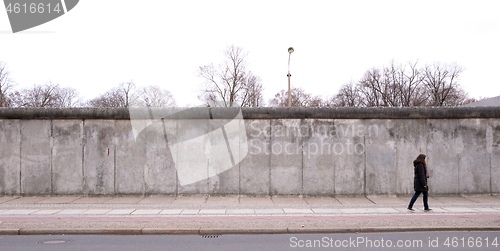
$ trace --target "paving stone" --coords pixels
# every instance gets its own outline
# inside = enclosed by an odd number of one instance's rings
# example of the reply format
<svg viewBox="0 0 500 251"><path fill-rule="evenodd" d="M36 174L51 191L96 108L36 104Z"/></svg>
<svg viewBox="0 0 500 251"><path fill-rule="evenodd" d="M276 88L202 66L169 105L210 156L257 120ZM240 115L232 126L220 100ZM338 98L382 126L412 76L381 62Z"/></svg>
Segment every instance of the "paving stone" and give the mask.
<svg viewBox="0 0 500 251"><path fill-rule="evenodd" d="M86 211L85 211L81 214L85 214L100 215L104 215L110 211L112 210L110 209L91 209Z"/></svg>
<svg viewBox="0 0 500 251"><path fill-rule="evenodd" d="M114 209L105 214L110 215L129 215L134 211L136 210L134 209Z"/></svg>
<svg viewBox="0 0 500 251"><path fill-rule="evenodd" d="M372 204L374 203L364 197L336 197L337 200L342 204L350 205L365 204Z"/></svg>
<svg viewBox="0 0 500 251"><path fill-rule="evenodd" d="M457 213L476 213L478 212L473 209L469 208L453 207L444 207L442 208L450 212Z"/></svg>
<svg viewBox="0 0 500 251"><path fill-rule="evenodd" d="M449 211L442 208L432 208L431 206L432 211L430 212L439 213L449 213ZM427 212L422 209L417 209L422 212Z"/></svg>
<svg viewBox="0 0 500 251"><path fill-rule="evenodd" d="M477 203L500 203L500 198L496 196L486 195L470 195L468 196L463 196L468 200L469 200L473 201Z"/></svg>
<svg viewBox="0 0 500 251"><path fill-rule="evenodd" d="M321 205L325 204L328 205L341 204L336 198L324 197L307 197L309 198L304 198L307 204L316 205Z"/></svg>
<svg viewBox="0 0 500 251"><path fill-rule="evenodd" d="M183 209L167 209L163 210L158 214L163 215L177 215L181 214L182 210Z"/></svg>
<svg viewBox="0 0 500 251"><path fill-rule="evenodd" d="M311 214L314 212L310 209L298 209L288 208L284 208L283 211L287 214Z"/></svg>
<svg viewBox="0 0 500 251"><path fill-rule="evenodd" d="M141 197L115 197L111 199L104 202L104 204L136 204L144 198Z"/></svg>
<svg viewBox="0 0 500 251"><path fill-rule="evenodd" d="M407 201L402 199L398 197L376 196L367 196L367 200L368 199L374 203L377 204L404 204L409 202L409 200Z"/></svg>
<svg viewBox="0 0 500 251"><path fill-rule="evenodd" d="M308 203L302 198L294 197L283 197L273 196L271 198L274 204L286 204L291 205L289 204L296 205L304 205Z"/></svg>
<svg viewBox="0 0 500 251"><path fill-rule="evenodd" d="M411 211L410 211L406 208L393 208L400 213L411 213Z"/></svg>
<svg viewBox="0 0 500 251"><path fill-rule="evenodd" d="M486 213L496 213L500 212L500 210L499 209L489 208L473 208L471 209L475 210L479 212Z"/></svg>
<svg viewBox="0 0 500 251"><path fill-rule="evenodd" d="M316 209L312 208L314 209L310 209L315 212L313 213L322 214L336 214L341 213L343 212L339 209Z"/></svg>
<svg viewBox="0 0 500 251"><path fill-rule="evenodd" d="M255 209L256 214L284 214L284 211L281 209Z"/></svg>
<svg viewBox="0 0 500 251"><path fill-rule="evenodd" d="M393 208L375 208L376 211L380 213L399 213L399 211Z"/></svg>
<svg viewBox="0 0 500 251"><path fill-rule="evenodd" d="M258 205L269 204L273 204L273 201L272 201L270 196L260 197L250 197L240 196L240 204L249 205Z"/></svg>
<svg viewBox="0 0 500 251"><path fill-rule="evenodd" d="M235 204L235 205L239 204L239 196L211 196L207 198L206 204Z"/></svg>
<svg viewBox="0 0 500 251"><path fill-rule="evenodd" d="M57 213L61 211L62 210L41 210L37 211L31 214L40 215L52 215Z"/></svg>
<svg viewBox="0 0 500 251"><path fill-rule="evenodd" d="M439 202L448 204L455 203L469 203L474 204L477 203L469 199L462 197L455 197L457 196L451 197L434 197L430 196L429 199L429 204L430 204L436 201Z"/></svg>
<svg viewBox="0 0 500 251"><path fill-rule="evenodd" d="M157 209L148 209L150 210L137 209L139 210L135 210L132 214L133 215L155 215L159 214L161 210Z"/></svg>
<svg viewBox="0 0 500 251"><path fill-rule="evenodd" d="M41 201L48 198L49 197L19 197L19 198L12 200L8 201L2 204L30 204L37 203L35 202Z"/></svg>
<svg viewBox="0 0 500 251"><path fill-rule="evenodd" d="M226 213L226 209L201 209L199 213L197 214L224 214Z"/></svg>
<svg viewBox="0 0 500 251"><path fill-rule="evenodd" d="M5 215L27 215L32 213L38 211L38 209L33 210L15 209L13 210L7 210L0 213L0 214Z"/></svg>
<svg viewBox="0 0 500 251"><path fill-rule="evenodd" d="M79 199L83 197L73 197L65 196L63 197L52 197L36 202L36 204L61 204L70 203Z"/></svg>
<svg viewBox="0 0 500 251"><path fill-rule="evenodd" d="M87 210L84 209L65 209L55 215L72 215L81 214L85 211Z"/></svg>
<svg viewBox="0 0 500 251"><path fill-rule="evenodd" d="M205 204L207 200L207 197L203 196L204 197L198 196L179 196L171 203L174 204Z"/></svg>
<svg viewBox="0 0 500 251"><path fill-rule="evenodd" d="M173 196L155 196L153 197L147 197L139 201L138 204L171 204L176 198Z"/></svg>
<svg viewBox="0 0 500 251"><path fill-rule="evenodd" d="M197 209L186 209L182 211L181 214L184 215L190 215L199 214L197 213L201 210Z"/></svg>
<svg viewBox="0 0 500 251"><path fill-rule="evenodd" d="M376 209L370 208L343 208L341 209L340 209L343 213L354 214L375 213L379 213L378 212Z"/></svg>
<svg viewBox="0 0 500 251"><path fill-rule="evenodd" d="M21 198L18 196L11 197L7 196L5 197L0 197L0 204L16 199Z"/></svg>
<svg viewBox="0 0 500 251"><path fill-rule="evenodd" d="M255 214L255 210L253 209L227 209L226 212L226 214L232 215L235 214Z"/></svg>
<svg viewBox="0 0 500 251"><path fill-rule="evenodd" d="M101 204L114 198L112 197L83 197L79 199L72 202L74 204Z"/></svg>

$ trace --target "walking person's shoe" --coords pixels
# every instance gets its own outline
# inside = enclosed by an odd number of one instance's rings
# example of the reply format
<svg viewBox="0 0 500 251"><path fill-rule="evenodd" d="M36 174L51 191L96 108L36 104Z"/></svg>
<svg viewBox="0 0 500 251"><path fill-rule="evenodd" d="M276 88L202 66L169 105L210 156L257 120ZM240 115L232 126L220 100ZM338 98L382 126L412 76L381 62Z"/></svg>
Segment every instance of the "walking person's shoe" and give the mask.
<svg viewBox="0 0 500 251"><path fill-rule="evenodd" d="M433 210L429 208L428 208L423 210L427 212L429 212Z"/></svg>
<svg viewBox="0 0 500 251"><path fill-rule="evenodd" d="M415 210L411 208L408 208L406 209L412 212L415 211Z"/></svg>

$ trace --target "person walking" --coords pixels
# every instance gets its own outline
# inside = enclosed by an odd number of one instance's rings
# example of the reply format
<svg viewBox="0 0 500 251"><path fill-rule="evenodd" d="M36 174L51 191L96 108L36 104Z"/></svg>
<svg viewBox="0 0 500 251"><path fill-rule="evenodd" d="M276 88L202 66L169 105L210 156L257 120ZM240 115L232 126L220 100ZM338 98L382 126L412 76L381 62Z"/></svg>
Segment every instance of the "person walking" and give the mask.
<svg viewBox="0 0 500 251"><path fill-rule="evenodd" d="M426 155L421 154L413 161L414 167L414 187L415 193L411 199L410 203L407 209L410 211L414 211L413 206L420 194L423 194L423 202L425 211L431 211L428 205L428 189L427 180L429 177L429 175L426 163Z"/></svg>

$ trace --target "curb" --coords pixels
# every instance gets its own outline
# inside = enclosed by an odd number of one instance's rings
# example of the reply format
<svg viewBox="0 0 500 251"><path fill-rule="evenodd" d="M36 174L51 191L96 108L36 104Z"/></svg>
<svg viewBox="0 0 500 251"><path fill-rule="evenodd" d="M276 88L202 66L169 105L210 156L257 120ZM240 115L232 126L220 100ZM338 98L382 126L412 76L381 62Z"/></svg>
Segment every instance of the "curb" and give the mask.
<svg viewBox="0 0 500 251"><path fill-rule="evenodd" d="M265 234L327 234L350 233L372 233L395 232L418 232L441 231L500 231L500 226L479 226L461 227L439 226L437 227L378 227L356 228L287 228L265 229L211 229L195 228L181 229L177 228L173 229L159 228L117 228L95 229L0 229L0 236L13 235L199 235L203 236L212 235L242 235Z"/></svg>

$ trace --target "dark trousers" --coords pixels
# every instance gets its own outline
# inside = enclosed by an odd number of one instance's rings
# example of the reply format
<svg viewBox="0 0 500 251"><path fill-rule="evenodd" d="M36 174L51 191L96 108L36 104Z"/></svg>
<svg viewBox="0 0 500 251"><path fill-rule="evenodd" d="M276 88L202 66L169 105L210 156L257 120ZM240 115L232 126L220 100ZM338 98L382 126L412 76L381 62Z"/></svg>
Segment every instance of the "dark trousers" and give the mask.
<svg viewBox="0 0 500 251"><path fill-rule="evenodd" d="M409 209L413 208L413 206L417 199L420 195L422 192L423 196L423 199L424 209L429 209L428 202L428 192L420 191L415 191L415 193L411 200L409 205L408 207Z"/></svg>

